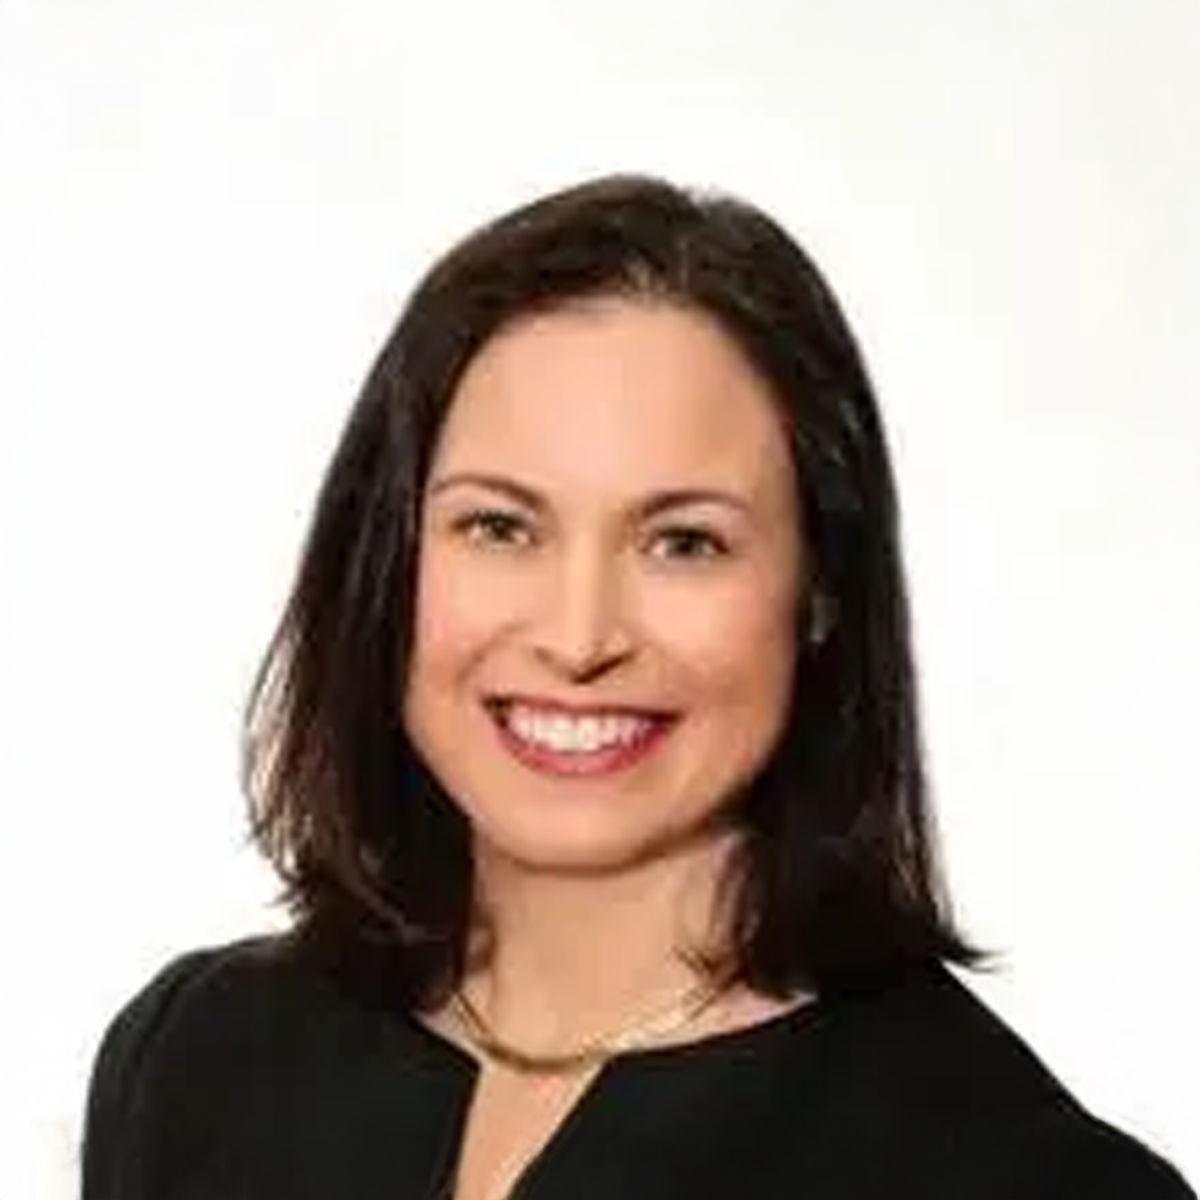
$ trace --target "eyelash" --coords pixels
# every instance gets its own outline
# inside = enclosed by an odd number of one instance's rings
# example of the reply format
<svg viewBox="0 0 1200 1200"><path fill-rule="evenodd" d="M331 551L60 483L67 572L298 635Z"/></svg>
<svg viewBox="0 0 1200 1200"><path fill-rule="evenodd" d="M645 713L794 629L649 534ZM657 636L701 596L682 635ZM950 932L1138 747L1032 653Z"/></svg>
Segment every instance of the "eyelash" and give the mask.
<svg viewBox="0 0 1200 1200"><path fill-rule="evenodd" d="M682 557L689 559L712 559L726 557L729 553L729 546L724 540L714 533L702 527L681 525L662 528L656 532L656 538L670 538L675 541L693 545L699 543L705 546L704 552L698 555L688 554Z"/></svg>
<svg viewBox="0 0 1200 1200"><path fill-rule="evenodd" d="M451 530L473 542L489 546L513 546L518 544L513 540L514 532L520 532L526 545L532 536L528 525L520 515L497 509L479 509L462 514L451 523ZM701 543L705 548L702 554L686 554L682 556L685 560L725 558L731 552L728 543L714 532L701 526L679 524L663 527L656 531L654 539L671 538L677 545L681 542L693 546Z"/></svg>
<svg viewBox="0 0 1200 1200"><path fill-rule="evenodd" d="M480 537L480 531L488 530L494 534L498 527L506 529L511 533L514 528L524 525L523 519L514 514L495 509L481 509L468 512L456 518L450 526L454 533L466 536L471 541L476 542L483 541L493 545L498 539L492 537ZM502 538L501 542L508 544L507 540Z"/></svg>

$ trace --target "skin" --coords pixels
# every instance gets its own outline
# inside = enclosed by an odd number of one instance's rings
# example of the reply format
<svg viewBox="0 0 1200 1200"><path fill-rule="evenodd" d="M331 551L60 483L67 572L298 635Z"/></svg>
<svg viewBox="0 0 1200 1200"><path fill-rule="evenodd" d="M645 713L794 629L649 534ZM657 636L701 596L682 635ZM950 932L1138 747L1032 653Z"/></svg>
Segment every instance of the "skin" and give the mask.
<svg viewBox="0 0 1200 1200"><path fill-rule="evenodd" d="M721 881L737 853L737 833L719 818L766 761L783 728L797 650L794 617L807 574L792 465L772 394L729 338L708 317L667 304L607 298L520 320L497 335L474 357L456 391L432 463L423 505L414 648L403 701L407 735L472 826L477 893L495 939L490 959L463 984L495 1032L528 1051L559 1051L661 1008L696 982L680 946L720 944ZM612 776L567 779L534 773L506 750L484 700L513 693L587 706L667 710L677 720L651 757ZM590 1087L594 1072L564 1079L516 1076L488 1063L481 1072L459 1156L458 1200L498 1195ZM735 990L677 1038L685 1040L762 1020L792 1003ZM680 489L724 496L655 509L654 497ZM462 1032L449 1009L427 1015L431 1028L463 1045ZM603 930L602 954L583 930Z"/></svg>
<svg viewBox="0 0 1200 1200"><path fill-rule="evenodd" d="M732 342L706 318L677 308L609 300L526 320L497 336L475 357L454 397L427 483L418 590L415 649L406 699L406 723L414 744L472 822L483 851L532 872L605 874L682 849L759 769L782 730L795 656L794 613L803 566L792 468L771 395ZM652 758L613 777L564 780L533 773L503 750L482 700L515 693L571 703L670 710L681 718ZM673 489L700 489L728 496L646 515L652 496ZM512 481L540 497L537 509L500 487L470 480L476 474Z"/></svg>

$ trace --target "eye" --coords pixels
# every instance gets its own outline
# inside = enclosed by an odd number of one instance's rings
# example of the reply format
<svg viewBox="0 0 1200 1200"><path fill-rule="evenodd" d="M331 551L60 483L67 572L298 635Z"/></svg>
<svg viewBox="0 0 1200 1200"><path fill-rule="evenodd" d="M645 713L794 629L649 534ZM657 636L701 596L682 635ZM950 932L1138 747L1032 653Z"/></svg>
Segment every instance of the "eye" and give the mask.
<svg viewBox="0 0 1200 1200"><path fill-rule="evenodd" d="M709 530L694 526L675 526L657 531L653 540L656 549L654 557L674 559L711 559L725 557L729 552L729 547L725 540ZM663 552L656 551L659 546L666 547Z"/></svg>
<svg viewBox="0 0 1200 1200"><path fill-rule="evenodd" d="M472 542L488 545L526 545L531 539L531 533L525 520L519 515L499 509L480 509L468 512L456 518L451 525L452 531L465 537Z"/></svg>

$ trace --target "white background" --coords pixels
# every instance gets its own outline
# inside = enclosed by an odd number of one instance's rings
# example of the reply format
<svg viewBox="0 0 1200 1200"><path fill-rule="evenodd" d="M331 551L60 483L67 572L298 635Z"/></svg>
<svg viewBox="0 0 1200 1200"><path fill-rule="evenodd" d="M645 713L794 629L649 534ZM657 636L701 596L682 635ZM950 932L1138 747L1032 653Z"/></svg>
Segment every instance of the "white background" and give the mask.
<svg viewBox="0 0 1200 1200"><path fill-rule="evenodd" d="M907 516L933 767L953 883L968 926L1008 964L980 987L1095 1110L1142 1135L1200 1180L1200 818L1200 562L1200 6L1187 0L714 0L542 3L0 1L0 1197L71 1197L86 1070L104 1023L153 968L180 949L265 925L272 883L245 847L236 771L239 709L281 602L320 474L362 374L421 265L469 225L537 192L603 169L645 168L742 192L778 214L825 265L861 332L894 435Z"/></svg>

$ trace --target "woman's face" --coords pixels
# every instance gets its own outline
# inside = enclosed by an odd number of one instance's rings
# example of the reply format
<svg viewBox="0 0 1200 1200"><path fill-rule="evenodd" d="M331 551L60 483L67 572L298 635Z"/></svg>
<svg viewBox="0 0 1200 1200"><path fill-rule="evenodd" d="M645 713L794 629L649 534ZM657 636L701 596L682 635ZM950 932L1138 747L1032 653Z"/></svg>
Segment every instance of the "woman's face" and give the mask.
<svg viewBox="0 0 1200 1200"><path fill-rule="evenodd" d="M435 452L424 496L414 646L405 698L405 724L412 743L469 820L480 848L533 869L560 872L610 872L690 845L713 828L709 819L759 772L786 720L796 648L795 613L805 571L791 461L769 390L715 322L679 307L613 299L523 319L497 334L472 360L456 392Z"/></svg>

